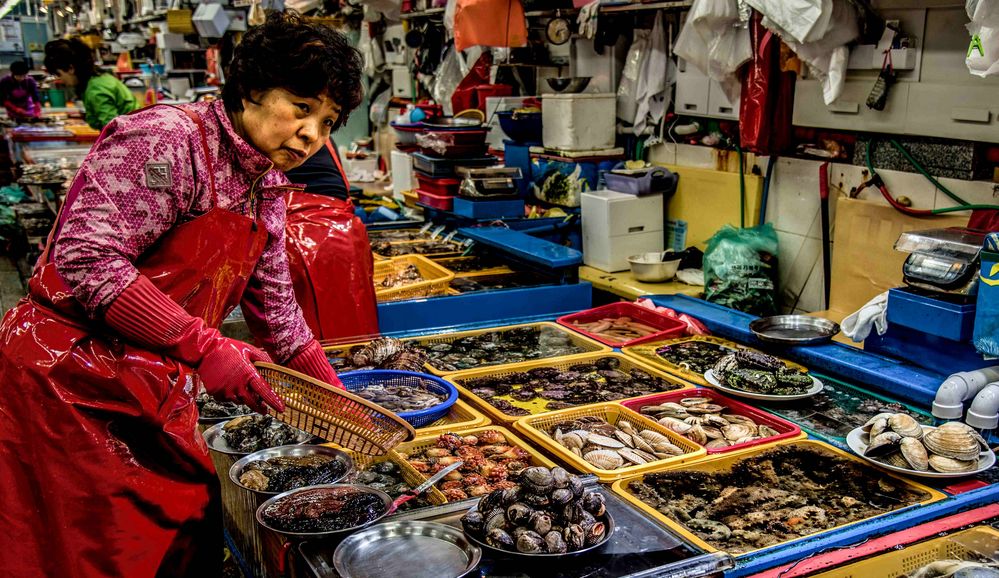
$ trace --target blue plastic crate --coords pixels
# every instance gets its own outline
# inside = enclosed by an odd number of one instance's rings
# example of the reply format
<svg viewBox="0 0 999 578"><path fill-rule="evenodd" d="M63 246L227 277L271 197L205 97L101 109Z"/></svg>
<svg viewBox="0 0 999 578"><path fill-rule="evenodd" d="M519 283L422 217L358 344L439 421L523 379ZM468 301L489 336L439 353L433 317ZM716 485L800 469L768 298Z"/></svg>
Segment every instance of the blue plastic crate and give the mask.
<svg viewBox="0 0 999 578"><path fill-rule="evenodd" d="M949 302L945 300L926 296L905 288L889 290L887 310L887 322L957 342L969 341L973 334L977 307L975 303L962 304Z"/></svg>
<svg viewBox="0 0 999 578"><path fill-rule="evenodd" d="M442 394L448 396L442 403L423 410L396 413L399 417L410 423L415 428L423 427L445 416L450 409L458 399L458 391L453 385L437 377L427 374L414 372L393 370L363 370L342 373L337 376L348 391L354 393L374 385L385 385L406 386L422 388L436 394Z"/></svg>
<svg viewBox="0 0 999 578"><path fill-rule="evenodd" d="M961 371L968 371L994 365L995 361L985 361L970 342L958 342L898 325L889 323L888 329L884 335L880 336L874 331L864 342L864 350L904 360L921 367L947 375Z"/></svg>
<svg viewBox="0 0 999 578"><path fill-rule="evenodd" d="M456 214L469 218L480 219L520 218L524 216L525 203L522 199L510 200L479 200L473 201L463 198L455 197L452 210Z"/></svg>

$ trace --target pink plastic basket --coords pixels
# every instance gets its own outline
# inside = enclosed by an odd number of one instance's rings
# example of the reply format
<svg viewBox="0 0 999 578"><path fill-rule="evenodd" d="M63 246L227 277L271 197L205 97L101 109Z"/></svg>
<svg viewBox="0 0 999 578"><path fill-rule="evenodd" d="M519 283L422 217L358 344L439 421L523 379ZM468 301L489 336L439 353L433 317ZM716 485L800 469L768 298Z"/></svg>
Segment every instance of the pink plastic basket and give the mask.
<svg viewBox="0 0 999 578"><path fill-rule="evenodd" d="M717 449L707 448L707 454L729 453L763 445L769 445L780 441L801 437L802 432L798 426L781 418L719 394L715 390L704 388L698 388L679 391L655 394L620 402L623 406L641 414L641 408L648 406L660 405L668 402L678 403L680 399L691 397L706 397L711 399L713 403L727 408L726 413L745 416L752 419L757 425L766 425L777 431L778 435Z"/></svg>
<svg viewBox="0 0 999 578"><path fill-rule="evenodd" d="M618 302L564 316L557 319L557 323L611 347L623 347L653 341L683 336L686 329L686 324L630 302ZM621 316L626 316L643 324L660 329L660 331L637 339L622 341L615 341L610 338L591 333L575 325L574 322L587 323Z"/></svg>
<svg viewBox="0 0 999 578"><path fill-rule="evenodd" d="M453 206L453 196L443 195L437 195L421 190L417 190L418 202L423 205L440 210L450 211Z"/></svg>
<svg viewBox="0 0 999 578"><path fill-rule="evenodd" d="M419 183L419 190L438 196L453 196L457 194L461 184L461 180L449 178L437 178L425 176L417 172L416 177Z"/></svg>

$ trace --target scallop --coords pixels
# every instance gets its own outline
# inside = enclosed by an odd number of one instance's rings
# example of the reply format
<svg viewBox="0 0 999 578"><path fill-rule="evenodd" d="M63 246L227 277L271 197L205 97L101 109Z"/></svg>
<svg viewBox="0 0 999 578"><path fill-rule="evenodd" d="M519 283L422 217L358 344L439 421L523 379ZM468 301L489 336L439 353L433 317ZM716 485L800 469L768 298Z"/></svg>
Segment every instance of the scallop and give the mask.
<svg viewBox="0 0 999 578"><path fill-rule="evenodd" d="M624 465L624 458L618 452L610 450L594 450L583 455L583 459L600 469L609 470L618 469Z"/></svg>
<svg viewBox="0 0 999 578"><path fill-rule="evenodd" d="M897 413L888 418L888 427L893 431L904 437L911 437L919 439L923 436L923 431L921 426L914 418L907 414L901 413Z"/></svg>
<svg viewBox="0 0 999 578"><path fill-rule="evenodd" d="M930 431L925 434L923 440L927 450L934 454L960 461L977 461L981 448L979 442L966 430L953 427L942 427Z"/></svg>

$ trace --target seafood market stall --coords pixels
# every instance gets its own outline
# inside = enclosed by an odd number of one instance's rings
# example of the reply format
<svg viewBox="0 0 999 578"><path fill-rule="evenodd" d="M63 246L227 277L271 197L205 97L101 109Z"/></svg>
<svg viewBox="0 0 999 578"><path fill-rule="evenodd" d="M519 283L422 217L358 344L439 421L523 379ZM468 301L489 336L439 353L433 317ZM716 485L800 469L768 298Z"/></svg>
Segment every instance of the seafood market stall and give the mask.
<svg viewBox="0 0 999 578"><path fill-rule="evenodd" d="M643 312L635 304L616 304L557 317L545 315L457 325L444 331L433 325L364 343L329 345L326 355L351 393L410 420L416 432L379 458L348 451L353 471L335 483L340 471L317 473L320 483L368 484L387 493L385 505L428 481L436 482L422 501L395 515L371 514L382 523L360 522L356 531L274 533L261 517L264 494L245 502L251 484L270 489L270 472L278 471L274 490L283 490L282 461L248 467L248 462L279 456L245 457L231 484L234 527L251 527L260 538L232 535L243 558L255 561L255 575L350 576L393 575L416 563L440 564L440 576L478 568L472 575L603 576L795 575L825 570L884 552L893 537L913 548L932 548L920 540L945 532L957 533L996 518L994 503L999 499L990 440L957 422L942 424L926 409L943 376L857 350L831 345L779 348L755 340L748 331L750 316L683 296L657 296L653 300L676 311L675 317ZM390 382L395 373L420 376L420 387ZM911 572L938 559L926 554ZM228 480L236 460L218 469ZM317 456L302 445L297 457ZM358 560L380 561L364 569Z"/></svg>

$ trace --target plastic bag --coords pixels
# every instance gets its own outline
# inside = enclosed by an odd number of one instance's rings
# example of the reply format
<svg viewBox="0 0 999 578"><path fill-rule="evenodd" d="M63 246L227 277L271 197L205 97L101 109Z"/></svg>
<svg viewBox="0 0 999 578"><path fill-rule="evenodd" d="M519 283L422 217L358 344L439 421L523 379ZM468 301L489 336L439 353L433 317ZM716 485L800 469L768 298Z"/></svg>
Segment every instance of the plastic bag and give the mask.
<svg viewBox="0 0 999 578"><path fill-rule="evenodd" d="M743 150L761 154L779 153L789 147L792 140L792 121L795 74L780 71L780 40L774 33L763 27L760 13L755 13L750 24L750 34L752 39L753 57L745 70L740 102L740 121L739 125L741 146Z"/></svg>
<svg viewBox="0 0 999 578"><path fill-rule="evenodd" d="M969 19L973 22L982 26L993 27L999 27L999 3L994 0L966 0L966 8Z"/></svg>
<svg viewBox="0 0 999 578"><path fill-rule="evenodd" d="M436 72L430 93L434 100L443 106L445 114L449 115L453 114L450 97L461 82L465 75L462 69L464 65L460 53L453 45L448 47Z"/></svg>
<svg viewBox="0 0 999 578"><path fill-rule="evenodd" d="M968 24L968 29L971 34L971 39L966 57L966 64L971 74L981 77L993 76L999 74L999 27L983 26L975 22Z"/></svg>
<svg viewBox="0 0 999 578"><path fill-rule="evenodd" d="M705 300L762 317L777 314L776 288L778 240L772 224L768 223L759 227L739 229L726 225L710 239L704 256Z"/></svg>
<svg viewBox="0 0 999 578"><path fill-rule="evenodd" d="M674 53L695 66L711 78L719 82L731 102L739 101L740 88L737 70L752 57L748 31L741 17L738 3L734 0L695 0L674 47Z"/></svg>
<svg viewBox="0 0 999 578"><path fill-rule="evenodd" d="M617 93L617 117L631 124L634 120L638 105L637 89L640 71L643 60L643 56L649 41L650 30L638 29L634 31L634 38L626 56Z"/></svg>
<svg viewBox="0 0 999 578"><path fill-rule="evenodd" d="M671 93L670 87L675 81L676 73L675 64L667 53L666 36L662 20L662 11L657 11L647 50L640 68L636 92L638 104L633 123L635 135L640 135L648 124L656 126L661 122L668 104Z"/></svg>
<svg viewBox="0 0 999 578"><path fill-rule="evenodd" d="M457 0L454 19L455 46L460 51L472 46L509 47L522 47L527 45L527 26L523 6L520 0Z"/></svg>
<svg viewBox="0 0 999 578"><path fill-rule="evenodd" d="M999 260L996 253L985 251L982 255L982 260L979 284L973 341L976 348L981 354L991 356L999 356ZM987 248L999 242L999 233L991 233L985 242Z"/></svg>

